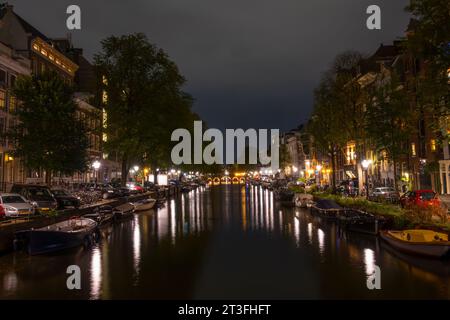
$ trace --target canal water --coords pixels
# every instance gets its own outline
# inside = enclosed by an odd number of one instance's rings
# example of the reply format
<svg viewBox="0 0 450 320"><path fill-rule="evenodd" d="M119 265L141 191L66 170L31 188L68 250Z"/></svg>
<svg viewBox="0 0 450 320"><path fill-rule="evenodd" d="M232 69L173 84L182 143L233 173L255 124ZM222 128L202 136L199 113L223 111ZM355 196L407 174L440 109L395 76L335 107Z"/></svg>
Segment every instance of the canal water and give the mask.
<svg viewBox="0 0 450 320"><path fill-rule="evenodd" d="M227 185L201 188L168 201L163 208L137 214L132 219L102 229L103 237L99 243L88 249L79 248L63 253L41 256L30 256L20 252L0 256L0 299L240 299L386 299L397 298L450 299L450 262L435 261L400 255L392 250L376 237L344 232L336 225L313 216L305 209L279 207L271 192L257 187L237 185ZM67 290L67 267L75 264L81 269L81 290ZM381 289L368 290L367 280L379 266Z"/></svg>

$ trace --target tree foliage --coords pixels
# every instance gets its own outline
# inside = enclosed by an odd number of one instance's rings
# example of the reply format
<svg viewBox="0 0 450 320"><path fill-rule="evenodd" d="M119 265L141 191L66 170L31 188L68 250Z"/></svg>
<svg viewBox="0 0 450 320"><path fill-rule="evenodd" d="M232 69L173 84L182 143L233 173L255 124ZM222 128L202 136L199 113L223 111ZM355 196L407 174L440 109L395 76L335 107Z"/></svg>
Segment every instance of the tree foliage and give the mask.
<svg viewBox="0 0 450 320"><path fill-rule="evenodd" d="M387 155L394 165L394 171L395 173L398 161L409 152L409 146L408 142L415 128L414 125L417 120L414 113L411 108L407 92L404 86L399 80L398 75L393 71L387 80L381 76L375 89L371 101L367 106L367 118L365 123L367 132L377 151L385 151ZM397 177L393 182L397 184Z"/></svg>
<svg viewBox="0 0 450 320"><path fill-rule="evenodd" d="M16 144L15 155L20 157L26 167L37 170L44 169L47 173L47 181L49 184L52 171L64 174L72 174L76 172L84 171L87 167L87 149L89 145L86 129L82 121L76 118L76 104L73 99L73 91L71 86L66 83L54 72L48 71L38 75L28 76L22 76L18 78L13 89L13 93L21 102L20 106L17 111L17 115L20 120L9 134Z"/></svg>
<svg viewBox="0 0 450 320"><path fill-rule="evenodd" d="M102 41L102 51L95 56L95 61L99 74L103 79L102 88L107 98L104 107L107 113L107 125L106 129L107 139L105 146L106 150L117 153L122 161L122 177L126 177L131 166L137 163L150 164L155 170L158 165L167 165L169 161L171 143L170 138L171 132L176 128L192 127L195 116L191 111L192 97L182 91L181 87L185 82L176 65L163 50L148 42L144 34L137 33L118 37L112 36ZM123 178L122 183L127 181Z"/></svg>
<svg viewBox="0 0 450 320"><path fill-rule="evenodd" d="M415 19L412 21L406 43L407 48L416 61L421 61L423 66L414 76L417 99L419 104L430 114L434 115L430 126L444 139L448 138L446 130L441 131L442 123L442 119L450 115L450 87L449 83L450 75L450 4L448 0L411 0L409 6L405 9L413 14Z"/></svg>

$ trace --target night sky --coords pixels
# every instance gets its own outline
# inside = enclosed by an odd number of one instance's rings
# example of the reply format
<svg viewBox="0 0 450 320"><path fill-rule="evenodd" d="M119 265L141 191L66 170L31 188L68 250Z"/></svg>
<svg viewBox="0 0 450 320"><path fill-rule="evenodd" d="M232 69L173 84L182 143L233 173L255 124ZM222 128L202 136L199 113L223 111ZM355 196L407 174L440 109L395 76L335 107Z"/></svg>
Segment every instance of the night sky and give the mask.
<svg viewBox="0 0 450 320"><path fill-rule="evenodd" d="M312 106L312 94L322 72L328 67L335 55L350 48L370 55L381 43L388 44L404 34L409 18L403 10L408 0L166 0L38 0L9 0L15 7L16 12L49 37L61 37L70 31L66 29L66 7L71 4L80 5L82 12L82 30L71 32L75 46L84 48L86 56L90 59L100 48L100 40L112 34L119 35L143 31L151 42L164 49L178 65L187 82L185 89L196 98L194 109L213 128L278 128L284 131L293 128L308 119ZM382 30L373 31L366 28L366 8L372 4L380 5L382 12Z"/></svg>

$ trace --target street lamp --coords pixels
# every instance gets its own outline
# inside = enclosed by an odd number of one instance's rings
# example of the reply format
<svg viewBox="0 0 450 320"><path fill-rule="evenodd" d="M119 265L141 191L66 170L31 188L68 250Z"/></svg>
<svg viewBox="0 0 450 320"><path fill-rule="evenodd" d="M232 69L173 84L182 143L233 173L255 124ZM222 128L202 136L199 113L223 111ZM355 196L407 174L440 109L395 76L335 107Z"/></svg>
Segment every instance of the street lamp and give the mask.
<svg viewBox="0 0 450 320"><path fill-rule="evenodd" d="M94 168L95 181L97 184L98 176L98 171L101 166L101 165L100 161L96 160L92 163L92 167Z"/></svg>
<svg viewBox="0 0 450 320"><path fill-rule="evenodd" d="M133 168L136 173L139 169L139 166L135 165Z"/></svg>
<svg viewBox="0 0 450 320"><path fill-rule="evenodd" d="M101 167L101 163L97 160L95 160L92 165L92 167L96 170L97 170Z"/></svg>
<svg viewBox="0 0 450 320"><path fill-rule="evenodd" d="M364 169L365 173L365 177L366 193L366 198L369 199L369 193L368 176L368 169L372 161L366 159L362 161L361 164Z"/></svg>
<svg viewBox="0 0 450 320"><path fill-rule="evenodd" d="M320 175L322 167L323 166L319 164L316 166L317 176L317 183L319 186L320 182Z"/></svg>

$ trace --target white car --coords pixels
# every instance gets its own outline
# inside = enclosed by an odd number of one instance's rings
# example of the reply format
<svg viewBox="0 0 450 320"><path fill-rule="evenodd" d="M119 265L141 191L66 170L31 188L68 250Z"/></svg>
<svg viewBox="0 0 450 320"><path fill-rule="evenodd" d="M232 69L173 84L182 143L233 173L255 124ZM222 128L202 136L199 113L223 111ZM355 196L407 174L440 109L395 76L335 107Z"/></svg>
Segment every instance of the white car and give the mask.
<svg viewBox="0 0 450 320"><path fill-rule="evenodd" d="M394 188L390 187L378 187L373 191L372 196L376 197L393 198L399 198L399 194Z"/></svg>
<svg viewBox="0 0 450 320"><path fill-rule="evenodd" d="M34 214L35 210L32 204L22 196L18 194L14 193L0 193L0 204L4 209L6 217L16 217L30 215Z"/></svg>

